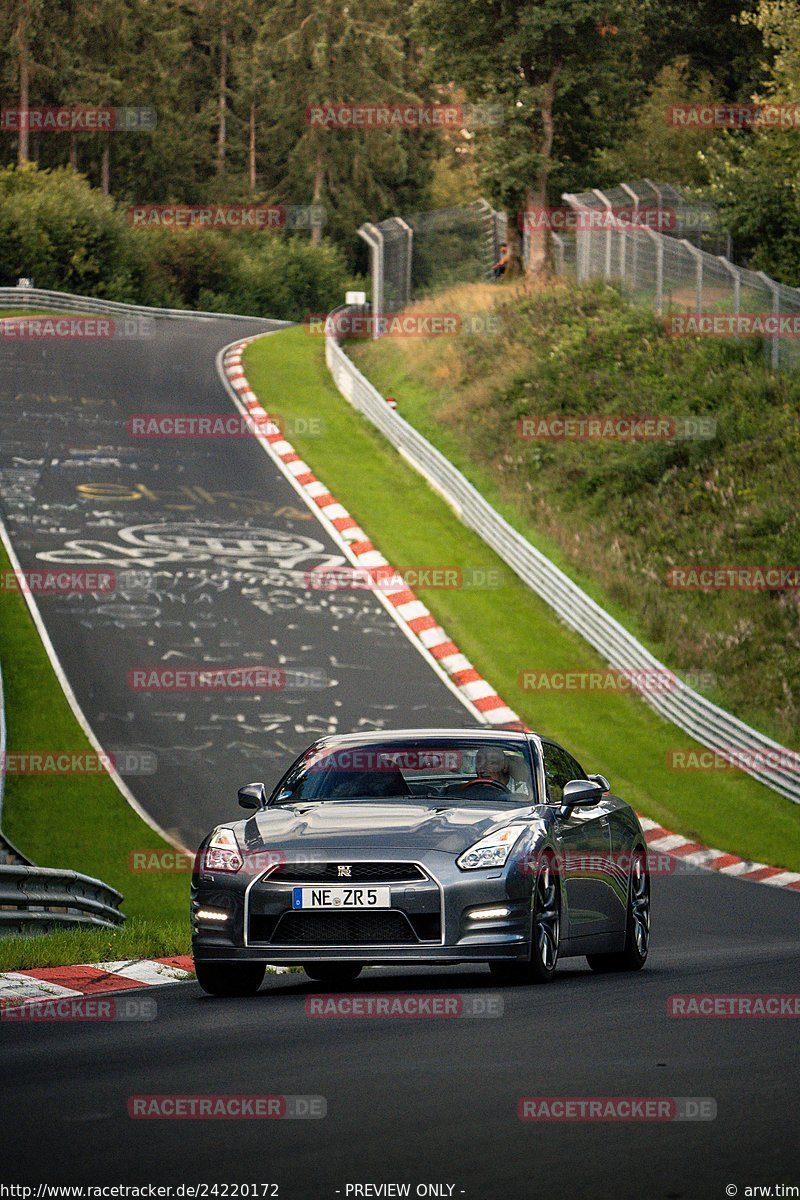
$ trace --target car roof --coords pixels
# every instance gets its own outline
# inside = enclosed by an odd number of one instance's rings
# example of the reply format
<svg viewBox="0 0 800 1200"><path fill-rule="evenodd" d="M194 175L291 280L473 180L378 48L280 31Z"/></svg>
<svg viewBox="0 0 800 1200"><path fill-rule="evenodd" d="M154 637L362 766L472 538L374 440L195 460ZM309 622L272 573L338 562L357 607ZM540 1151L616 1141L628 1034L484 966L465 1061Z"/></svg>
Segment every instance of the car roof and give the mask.
<svg viewBox="0 0 800 1200"><path fill-rule="evenodd" d="M532 735L525 731L483 726L468 727L414 728L377 730L363 733L337 734L318 739L316 745L347 744L361 744L390 739L394 741L448 738L474 738L478 740L495 740L500 739L523 743Z"/></svg>

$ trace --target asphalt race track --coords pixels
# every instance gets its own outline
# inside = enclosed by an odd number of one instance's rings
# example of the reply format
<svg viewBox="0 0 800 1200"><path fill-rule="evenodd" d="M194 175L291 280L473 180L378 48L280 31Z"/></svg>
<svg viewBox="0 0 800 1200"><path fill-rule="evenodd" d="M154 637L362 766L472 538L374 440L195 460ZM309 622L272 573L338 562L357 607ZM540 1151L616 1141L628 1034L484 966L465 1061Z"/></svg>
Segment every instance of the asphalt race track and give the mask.
<svg viewBox="0 0 800 1200"><path fill-rule="evenodd" d="M690 1020L665 1015L670 994L798 991L797 895L706 873L656 879L654 891L654 948L644 972L632 977L592 975L581 960L564 961L552 986L497 989L487 970L369 971L350 992L433 992L503 999L503 1016L448 1019L329 1019L306 1016L304 999L319 992L303 974L269 976L258 996L244 1000L207 999L193 982L147 991L157 999L157 1019L149 1023L9 1026L0 1029L4 1085L2 1090L3 1180L23 1182L127 1183L278 1182L282 1199L344 1197L347 1183L444 1182L471 1200L517 1197L723 1198L726 1185L798 1183L796 1094L800 1057L792 1020ZM516 1115L520 1096L708 1096L717 1102L716 1120L681 1123L522 1123ZM129 1095L172 1094L280 1094L325 1096L328 1114L323 1120L211 1121L132 1120L126 1115Z"/></svg>
<svg viewBox="0 0 800 1200"><path fill-rule="evenodd" d="M217 821L237 814L235 788L261 775L271 781L316 735L410 724L423 726L475 724L470 714L369 592L309 589L308 571L346 561L317 520L253 438L152 439L130 436L125 422L138 414L235 414L214 366L217 351L235 339L272 327L265 320L154 321L152 336L109 341L4 343L0 348L0 494L3 516L23 569L113 572L116 586L106 593L40 594L36 599L55 648L87 718L105 750L119 753L122 776L157 823L192 849ZM136 690L135 669L235 667L276 667L281 686L271 691L188 692Z"/></svg>
<svg viewBox="0 0 800 1200"><path fill-rule="evenodd" d="M482 1000L499 1015L433 1019L329 1019L307 1016L305 1001L319 989L302 974L268 976L258 997L244 1000L210 1000L193 982L149 990L158 1016L148 1022L0 1024L2 1182L103 1184L277 1183L280 1200L355 1196L351 1184L444 1185L435 1195L473 1200L724 1197L727 1188L800 1184L796 1095L800 1069L800 1039L792 1019L676 1019L666 1015L669 996L691 993L784 993L800 991L800 897L793 892L684 869L653 880L653 946L646 970L634 976L595 976L580 959L563 962L553 986L499 989L485 970L370 970L349 990L353 993L453 994ZM159 324L150 342L3 346L1 485L4 514L23 567L54 561L165 573L129 596L41 597L39 606L77 696L104 746L155 753L158 771L126 778L138 799L157 820L189 840L235 809L234 788L247 777L272 777L281 761L319 731L470 722L469 715L380 608L354 592L342 607L304 592L296 576L336 551L255 442L227 440L209 443L137 442L124 436L124 418L140 412L230 411L213 366L216 350L250 327L223 321ZM171 655L183 664L279 662L289 670L323 673L327 686L267 696L162 696L128 690L127 670ZM127 1115L129 1096L219 1094L324 1096L328 1114L319 1120L134 1120ZM656 1122L522 1122L516 1106L523 1097L693 1097L713 1101L714 1120ZM219 584L210 601L193 585Z"/></svg>

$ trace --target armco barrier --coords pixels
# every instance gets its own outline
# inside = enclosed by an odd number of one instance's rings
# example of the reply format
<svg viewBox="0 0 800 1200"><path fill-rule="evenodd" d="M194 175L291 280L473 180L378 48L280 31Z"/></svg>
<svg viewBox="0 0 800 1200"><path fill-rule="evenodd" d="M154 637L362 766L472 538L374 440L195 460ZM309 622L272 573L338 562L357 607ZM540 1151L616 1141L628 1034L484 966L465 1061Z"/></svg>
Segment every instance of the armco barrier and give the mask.
<svg viewBox="0 0 800 1200"><path fill-rule="evenodd" d="M156 317L170 319L222 319L226 318L256 320L263 319L249 315L149 307L35 288L19 287L0 287L0 307L43 309L67 313L118 315L122 317ZM274 321L270 318L271 323L288 325L292 322Z"/></svg>
<svg viewBox="0 0 800 1200"><path fill-rule="evenodd" d="M5 716L2 669L0 667L0 866L7 865L31 865L29 860L6 838L2 831L2 811L4 795L5 775L5 758L7 742L7 736Z"/></svg>
<svg viewBox="0 0 800 1200"><path fill-rule="evenodd" d="M356 367L329 330L326 340L326 361L338 389L347 400L372 423L451 506L464 524L476 532L524 583L536 592L567 625L583 636L615 670L664 672L669 670L563 572L510 525L432 444L390 407L384 398ZM665 718L707 748L744 752L754 759L761 754L765 762L752 762L747 773L795 803L800 803L800 773L774 759L783 758L792 763L794 756L774 741L716 705L677 678L673 689L644 691L641 697Z"/></svg>
<svg viewBox="0 0 800 1200"><path fill-rule="evenodd" d="M111 927L121 925L126 918L118 909L123 897L119 892L100 881L73 871L14 865L0 867L0 936L20 933L45 932L60 928L80 926Z"/></svg>
<svg viewBox="0 0 800 1200"><path fill-rule="evenodd" d="M58 928L81 926L113 927L123 923L126 917L118 910L123 895L103 882L76 872L36 867L3 835L0 828L0 936L18 933L43 932ZM0 821L1 825L5 775L6 731L2 675L0 670Z"/></svg>

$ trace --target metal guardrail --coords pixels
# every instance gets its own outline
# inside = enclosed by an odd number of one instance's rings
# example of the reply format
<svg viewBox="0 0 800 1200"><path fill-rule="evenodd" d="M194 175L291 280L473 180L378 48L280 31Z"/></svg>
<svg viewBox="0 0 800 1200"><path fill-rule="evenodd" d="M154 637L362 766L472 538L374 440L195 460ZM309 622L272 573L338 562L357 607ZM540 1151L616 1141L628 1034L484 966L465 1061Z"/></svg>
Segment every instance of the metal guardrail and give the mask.
<svg viewBox="0 0 800 1200"><path fill-rule="evenodd" d="M667 668L561 570L533 546L494 509L468 480L425 438L397 413L350 360L329 328L326 338L326 361L337 387L345 398L372 423L452 507L463 523L481 537L526 585L539 595L569 627L578 632L616 670L630 672L668 672ZM670 690L644 690L639 694L662 716L704 746L714 750L751 756L751 765L742 766L750 775L795 803L800 803L800 777L792 765L795 756L777 743L702 696L676 677Z"/></svg>
<svg viewBox="0 0 800 1200"><path fill-rule="evenodd" d="M113 927L121 925L126 918L118 909L123 896L108 885L96 879L71 871L19 865L0 867L0 936L18 933L45 932L60 928L80 926Z"/></svg>
<svg viewBox="0 0 800 1200"><path fill-rule="evenodd" d="M36 867L0 831L0 936L18 933L45 932L58 928L81 926L112 927L120 925L127 919L118 909L123 896L113 888L101 881L74 871ZM7 739L2 674L0 670L0 824L2 819Z"/></svg>
<svg viewBox="0 0 800 1200"><path fill-rule="evenodd" d="M6 838L2 831L2 810L4 795L7 736L5 713L2 669L0 668L0 867L4 865L31 865L30 860L19 851L16 846Z"/></svg>
<svg viewBox="0 0 800 1200"><path fill-rule="evenodd" d="M35 309L44 308L66 313L101 314L135 317L155 317L171 319L222 319L226 318L256 320L265 319L241 314L149 307L35 288L0 286L0 307L28 308ZM292 322L271 322L288 325Z"/></svg>

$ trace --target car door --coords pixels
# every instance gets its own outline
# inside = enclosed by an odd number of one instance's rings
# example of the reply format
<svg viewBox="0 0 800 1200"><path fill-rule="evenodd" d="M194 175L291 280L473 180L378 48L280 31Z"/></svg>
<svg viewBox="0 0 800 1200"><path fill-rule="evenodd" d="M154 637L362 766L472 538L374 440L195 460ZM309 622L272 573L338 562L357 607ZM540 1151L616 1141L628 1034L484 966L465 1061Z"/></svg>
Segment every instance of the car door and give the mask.
<svg viewBox="0 0 800 1200"><path fill-rule="evenodd" d="M610 883L608 868L610 863L611 843L608 802L602 798L595 804L572 808L568 816L556 818L564 868L563 886L566 898L570 938L589 936L615 931L618 927L618 900ZM561 747L553 743L543 742L544 765L550 803L560 806L564 785L572 779L586 779L587 775L578 762Z"/></svg>

